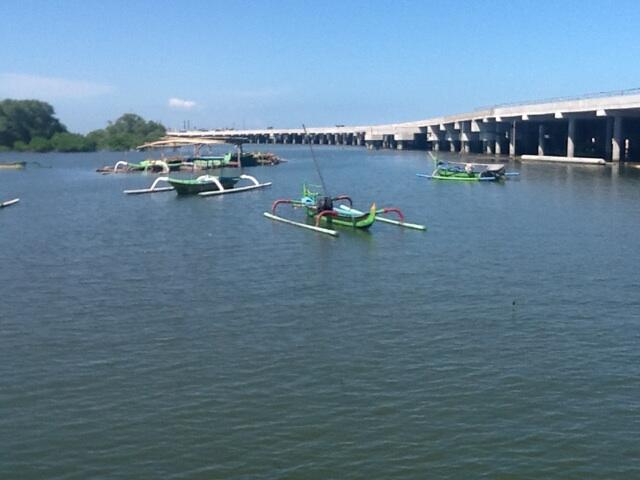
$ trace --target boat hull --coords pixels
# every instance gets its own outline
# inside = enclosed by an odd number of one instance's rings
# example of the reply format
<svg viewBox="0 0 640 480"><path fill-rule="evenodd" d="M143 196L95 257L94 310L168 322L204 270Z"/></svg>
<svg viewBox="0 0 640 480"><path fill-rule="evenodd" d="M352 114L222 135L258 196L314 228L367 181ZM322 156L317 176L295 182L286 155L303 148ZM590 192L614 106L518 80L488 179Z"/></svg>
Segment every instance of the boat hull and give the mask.
<svg viewBox="0 0 640 480"><path fill-rule="evenodd" d="M497 181L504 177L502 175L498 175L475 172L468 173L466 172L455 171L444 169L436 169L431 176L432 179L461 181Z"/></svg>
<svg viewBox="0 0 640 480"><path fill-rule="evenodd" d="M193 157L187 160L189 162L197 169L203 170L219 168L223 167L229 164L232 158L228 155L224 156L205 156Z"/></svg>
<svg viewBox="0 0 640 480"><path fill-rule="evenodd" d="M218 186L216 183L209 181L202 181L186 179L176 179L170 178L168 182L175 190L180 195L194 195L203 192L215 191L219 190ZM222 185L224 189L228 189L233 188L240 178L238 177L219 177L218 180Z"/></svg>
<svg viewBox="0 0 640 480"><path fill-rule="evenodd" d="M375 222L376 216L375 206L372 206L369 212L358 215L351 215L341 212L337 209L333 209L334 215L320 216L320 224L329 227L336 225L360 229L367 229ZM316 218L318 212L315 208L309 207L304 207L308 217Z"/></svg>
<svg viewBox="0 0 640 480"><path fill-rule="evenodd" d="M505 168L503 164L457 163L459 162L439 162L429 178L441 180L468 181L496 181L504 179L505 175Z"/></svg>

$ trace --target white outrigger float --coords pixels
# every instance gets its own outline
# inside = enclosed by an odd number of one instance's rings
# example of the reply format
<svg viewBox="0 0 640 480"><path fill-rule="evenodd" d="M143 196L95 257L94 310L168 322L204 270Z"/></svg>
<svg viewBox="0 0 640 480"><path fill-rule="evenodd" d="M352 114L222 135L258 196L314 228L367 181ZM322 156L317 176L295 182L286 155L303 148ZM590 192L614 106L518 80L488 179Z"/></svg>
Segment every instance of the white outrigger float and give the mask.
<svg viewBox="0 0 640 480"><path fill-rule="evenodd" d="M16 204L21 200L18 198L13 198L15 199L8 200L0 203L0 208L3 208L11 206Z"/></svg>
<svg viewBox="0 0 640 480"><path fill-rule="evenodd" d="M122 160L116 163L113 167L107 166L97 169L97 172L104 174L131 173L139 172L148 173L148 172L155 173L169 173L170 170L175 169L180 165L175 163L170 163L164 160L145 160L139 163L133 163Z"/></svg>
<svg viewBox="0 0 640 480"><path fill-rule="evenodd" d="M255 177L241 173L240 175L231 176L225 175L203 175L191 179L176 177L164 176L156 178L149 188L141 189L124 190L124 194L140 194L164 192L174 190L180 195L191 195L208 196L242 192L271 186L271 182L260 183ZM158 148L175 148L186 145L194 145L194 139L170 138L142 145L137 149ZM247 140L242 138L219 137L207 139L207 144L218 143L230 143L237 146L237 166L242 173L242 150L241 145ZM241 180L247 180L249 185L236 186ZM162 183L167 183L171 186L157 186Z"/></svg>

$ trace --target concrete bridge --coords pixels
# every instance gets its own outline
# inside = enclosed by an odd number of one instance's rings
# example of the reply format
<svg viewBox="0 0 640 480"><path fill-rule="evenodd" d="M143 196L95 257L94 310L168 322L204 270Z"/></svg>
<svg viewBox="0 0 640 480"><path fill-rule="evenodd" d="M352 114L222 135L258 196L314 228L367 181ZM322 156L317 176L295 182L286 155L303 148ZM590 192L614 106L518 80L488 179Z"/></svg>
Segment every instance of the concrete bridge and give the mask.
<svg viewBox="0 0 640 480"><path fill-rule="evenodd" d="M640 161L640 89L524 103L497 105L465 113L403 123L383 125L316 127L307 128L306 134L302 128L283 129L219 130L168 132L172 136L195 137L222 136L248 137L250 143L263 144L275 143L284 144L312 143L316 144L365 146L369 148L419 149L468 153L503 154L533 156L537 158L598 159L615 162L622 161Z"/></svg>

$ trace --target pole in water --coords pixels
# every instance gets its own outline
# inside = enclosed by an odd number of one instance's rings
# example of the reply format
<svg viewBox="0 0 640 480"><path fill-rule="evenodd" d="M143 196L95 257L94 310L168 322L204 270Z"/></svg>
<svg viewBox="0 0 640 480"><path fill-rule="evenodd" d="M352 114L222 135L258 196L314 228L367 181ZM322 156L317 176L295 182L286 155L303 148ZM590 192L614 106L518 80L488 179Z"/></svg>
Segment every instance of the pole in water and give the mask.
<svg viewBox="0 0 640 480"><path fill-rule="evenodd" d="M310 141L308 142L314 165L315 167L323 189L324 194L326 197L330 197L329 193L326 187L323 176L322 175L312 147L312 142ZM304 124L302 126L305 134L308 138L308 136L307 130Z"/></svg>

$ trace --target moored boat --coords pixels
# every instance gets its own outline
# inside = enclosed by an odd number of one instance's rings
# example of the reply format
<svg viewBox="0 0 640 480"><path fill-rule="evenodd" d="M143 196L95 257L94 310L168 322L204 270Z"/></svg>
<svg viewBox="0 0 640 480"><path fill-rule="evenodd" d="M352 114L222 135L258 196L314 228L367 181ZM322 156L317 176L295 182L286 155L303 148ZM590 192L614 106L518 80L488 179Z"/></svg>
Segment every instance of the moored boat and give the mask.
<svg viewBox="0 0 640 480"><path fill-rule="evenodd" d="M0 169L23 169L27 166L25 161L18 161L16 162L8 162L0 163Z"/></svg>
<svg viewBox="0 0 640 480"><path fill-rule="evenodd" d="M455 162L445 162L439 161L431 175L419 175L429 178L443 180L472 181L495 181L502 180L506 177L505 164L499 164L461 163Z"/></svg>
<svg viewBox="0 0 640 480"><path fill-rule="evenodd" d="M197 194L205 192L221 190L220 186L226 190L234 188L235 184L240 180L239 176L219 176L202 175L194 179L185 179L169 177L167 181L176 191L177 194L182 195Z"/></svg>
<svg viewBox="0 0 640 480"><path fill-rule="evenodd" d="M351 198L345 194L334 197L321 196L318 192L313 192L304 184L302 198L293 200L285 199L278 200L273 203L271 212L264 212L265 216L270 219L331 235L337 236L338 232L333 229L334 225L364 230L369 228L374 222L379 221L411 229L426 230L425 226L404 222L404 216L398 208L377 208L374 202L368 211L361 211L353 208ZM276 215L276 208L282 204L288 204L296 208L304 208L307 216L315 220L314 225L293 221ZM395 213L400 220L394 220L381 216L386 213Z"/></svg>
<svg viewBox="0 0 640 480"><path fill-rule="evenodd" d="M200 196L220 195L231 193L242 192L270 186L272 182L259 183L255 177L242 174L238 176L222 176L204 175L194 179L183 179L171 177L157 177L149 188L125 190L124 194L143 194L164 192L174 190L180 195L196 194ZM250 181L248 185L240 186L235 186L242 179ZM162 182L168 183L172 186L162 187L157 187Z"/></svg>
<svg viewBox="0 0 640 480"><path fill-rule="evenodd" d="M368 212L363 212L344 209L339 205L334 206L334 202L345 201L352 205L350 197L342 195L332 198L322 196L317 192L310 191L307 185L303 185L303 194L300 203L304 208L307 216L318 220L317 223L327 226L338 225L361 229L367 229L375 222L377 212L375 203L372 204Z"/></svg>

